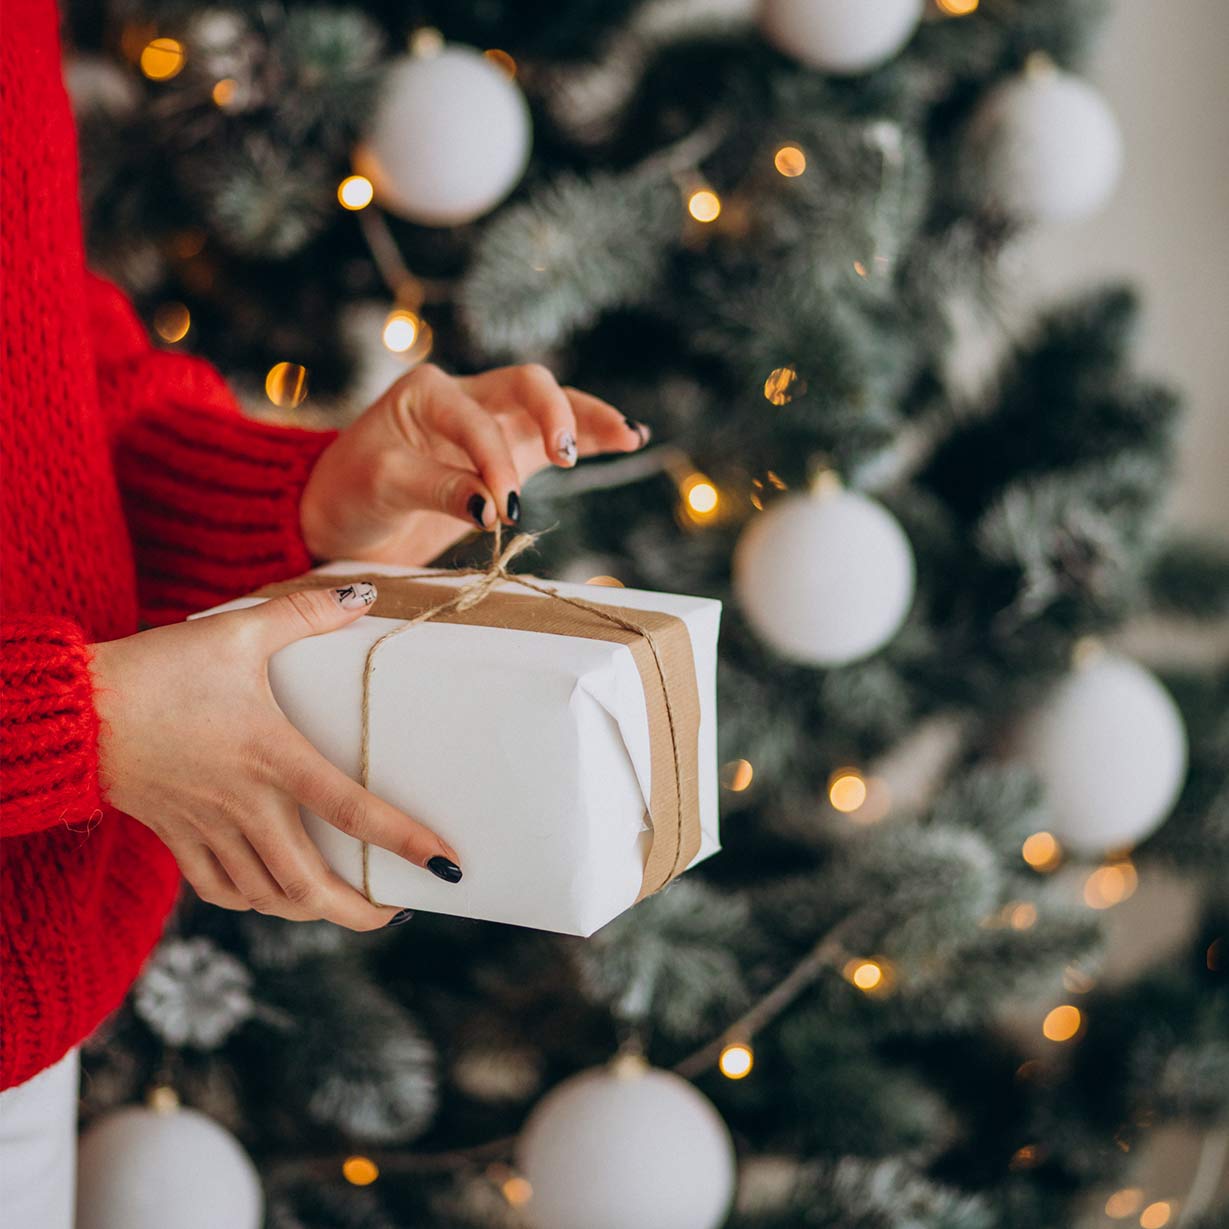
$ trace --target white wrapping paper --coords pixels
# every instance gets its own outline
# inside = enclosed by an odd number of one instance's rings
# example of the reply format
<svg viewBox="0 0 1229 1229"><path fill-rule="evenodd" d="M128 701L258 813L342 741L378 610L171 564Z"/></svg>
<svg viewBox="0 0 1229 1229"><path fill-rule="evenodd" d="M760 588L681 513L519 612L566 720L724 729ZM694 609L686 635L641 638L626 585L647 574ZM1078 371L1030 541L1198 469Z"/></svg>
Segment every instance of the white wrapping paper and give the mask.
<svg viewBox="0 0 1229 1229"><path fill-rule="evenodd" d="M627 646L578 637L428 622L390 640L379 651L371 696L369 789L435 830L457 850L464 878L453 885L379 847L370 846L368 871L372 895L381 903L586 936L632 905L639 893L650 840L644 817L652 788L648 720L640 675ZM367 648L400 621L368 615L339 631L302 640L276 654L270 664L271 689L286 715L325 756L352 777L359 777L362 678ZM683 619L693 647L700 704L698 760L701 846L691 866L719 850L717 786L715 676L720 603L713 600L632 590L549 582L559 593L596 603L663 612ZM304 810L305 827L335 871L362 890L362 844ZM318 573L355 576L406 575L406 569L339 561ZM263 599L246 597L204 614L252 606ZM431 577L431 584L460 585L473 578Z"/></svg>

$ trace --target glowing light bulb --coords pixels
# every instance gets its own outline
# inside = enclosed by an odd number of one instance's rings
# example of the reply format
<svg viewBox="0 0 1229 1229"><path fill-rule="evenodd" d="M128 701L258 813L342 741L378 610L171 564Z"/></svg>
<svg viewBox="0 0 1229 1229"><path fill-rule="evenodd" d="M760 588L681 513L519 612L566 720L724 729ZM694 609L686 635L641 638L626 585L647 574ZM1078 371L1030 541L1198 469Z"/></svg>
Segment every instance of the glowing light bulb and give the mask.
<svg viewBox="0 0 1229 1229"><path fill-rule="evenodd" d="M404 353L413 347L418 337L420 323L418 317L412 313L403 309L392 311L387 319L382 332L382 340L386 348L395 353Z"/></svg>
<svg viewBox="0 0 1229 1229"><path fill-rule="evenodd" d="M1043 1035L1049 1040L1055 1042L1065 1042L1074 1039L1082 1028L1083 1022L1082 1014L1078 1008L1068 1003L1054 1008L1045 1017L1042 1027Z"/></svg>
<svg viewBox="0 0 1229 1229"><path fill-rule="evenodd" d="M1126 900L1135 892L1138 882L1138 876L1133 864L1128 860L1099 867L1089 875L1085 882L1083 892L1085 903L1091 908L1101 910L1110 908Z"/></svg>
<svg viewBox="0 0 1229 1229"><path fill-rule="evenodd" d="M738 759L725 764L722 771L722 778L724 786L733 792L743 792L751 785L754 775L753 765L747 759Z"/></svg>
<svg viewBox="0 0 1229 1229"><path fill-rule="evenodd" d="M856 958L847 962L843 970L843 974L847 980L857 988L867 993L883 987L885 980L885 968L878 960Z"/></svg>
<svg viewBox="0 0 1229 1229"><path fill-rule="evenodd" d="M1040 1164L1042 1157L1042 1152L1038 1146L1030 1144L1020 1147L1013 1155L1009 1163L1009 1170L1016 1172L1033 1168Z"/></svg>
<svg viewBox="0 0 1229 1229"><path fill-rule="evenodd" d="M857 770L850 768L837 770L830 778L828 786L829 801L833 808L843 813L851 813L857 811L867 799L867 786L865 780Z"/></svg>
<svg viewBox="0 0 1229 1229"><path fill-rule="evenodd" d="M1143 1202L1144 1192L1141 1188L1123 1188L1110 1195L1105 1204L1105 1214L1112 1219L1124 1219L1134 1215L1139 1209Z"/></svg>
<svg viewBox="0 0 1229 1229"><path fill-rule="evenodd" d="M354 1186L368 1186L375 1182L379 1176L379 1169L375 1162L365 1156L355 1155L349 1157L343 1162L342 1171L344 1179Z"/></svg>
<svg viewBox="0 0 1229 1229"><path fill-rule="evenodd" d="M715 518L719 509L720 497L717 488L707 476L701 473L694 473L683 479L680 485L680 491L687 516L693 523L702 524Z"/></svg>
<svg viewBox="0 0 1229 1229"><path fill-rule="evenodd" d="M140 54L139 65L142 72L149 80L161 81L170 80L183 70L185 54L183 45L177 39L166 37L158 37L151 40L145 45Z"/></svg>
<svg viewBox="0 0 1229 1229"><path fill-rule="evenodd" d="M521 1207L528 1203L532 1197L533 1189L529 1181L521 1175L515 1175L506 1179L501 1186L501 1192L508 1203L514 1207Z"/></svg>
<svg viewBox="0 0 1229 1229"><path fill-rule="evenodd" d="M1049 832L1042 831L1031 835L1023 843L1021 853L1026 863L1036 871L1044 873L1054 870L1061 863L1062 853L1059 843Z"/></svg>
<svg viewBox="0 0 1229 1229"><path fill-rule="evenodd" d="M805 383L799 379L796 369L791 366L783 366L773 370L765 381L763 391L765 397L773 406L783 406L806 391Z"/></svg>
<svg viewBox="0 0 1229 1229"><path fill-rule="evenodd" d="M308 373L306 368L296 363L284 361L274 365L266 375L265 388L266 394L272 403L283 408L295 408L306 398L308 390Z"/></svg>
<svg viewBox="0 0 1229 1229"><path fill-rule="evenodd" d="M1172 1205L1166 1201L1156 1201L1146 1206L1140 1214L1139 1223L1142 1229L1161 1229L1169 1223L1172 1215Z"/></svg>
<svg viewBox="0 0 1229 1229"><path fill-rule="evenodd" d="M220 109L228 106L234 101L237 91L237 82L233 79L225 78L216 82L211 91L212 100Z"/></svg>
<svg viewBox="0 0 1229 1229"><path fill-rule="evenodd" d="M690 194L687 204L688 211L695 220L702 223L711 223L721 214L722 204L718 195L710 189L697 189Z"/></svg>
<svg viewBox="0 0 1229 1229"><path fill-rule="evenodd" d="M1019 902L1009 908L1008 920L1011 927L1017 930L1025 930L1030 928L1036 923L1038 915L1036 906L1030 902Z"/></svg>
<svg viewBox="0 0 1229 1229"><path fill-rule="evenodd" d="M754 1056L751 1047L743 1042L731 1042L723 1047L718 1060L718 1067L723 1075L732 1080L742 1079L750 1073L754 1063Z"/></svg>
<svg viewBox="0 0 1229 1229"><path fill-rule="evenodd" d="M938 8L946 15L956 17L969 15L977 10L980 0L937 0Z"/></svg>
<svg viewBox="0 0 1229 1229"><path fill-rule="evenodd" d="M165 341L172 344L181 341L189 332L191 325L191 318L189 310L182 302L169 302L158 306L153 317L154 331Z"/></svg>
<svg viewBox="0 0 1229 1229"><path fill-rule="evenodd" d="M805 172L807 164L805 154L798 146L790 144L783 146L777 150L774 159L774 166L779 173L788 178L798 177Z"/></svg>
<svg viewBox="0 0 1229 1229"><path fill-rule="evenodd" d="M373 184L366 176L355 174L346 177L340 183L337 190L338 200L345 209L353 211L361 210L370 204L374 195Z"/></svg>

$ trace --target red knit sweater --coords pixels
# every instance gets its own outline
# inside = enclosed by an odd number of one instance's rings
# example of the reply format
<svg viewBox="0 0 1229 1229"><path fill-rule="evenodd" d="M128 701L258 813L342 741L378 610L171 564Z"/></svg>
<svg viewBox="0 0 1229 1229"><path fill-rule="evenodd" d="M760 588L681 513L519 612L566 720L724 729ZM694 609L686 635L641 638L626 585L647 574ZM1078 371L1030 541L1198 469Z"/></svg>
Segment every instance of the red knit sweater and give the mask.
<svg viewBox="0 0 1229 1229"><path fill-rule="evenodd" d="M25 1080L61 1057L118 1005L155 941L178 888L177 870L167 850L146 827L108 807L97 756L98 724L88 667L91 642L126 636L145 623L170 621L311 565L298 531L298 500L311 466L332 435L264 426L242 418L217 373L198 359L151 349L131 309L117 290L87 274L83 264L74 130L61 81L56 10L51 0L6 0L0 51L0 354L0 527L0 663L0 976L1 980L0 1089ZM166 695L167 721L175 720L175 691Z"/></svg>

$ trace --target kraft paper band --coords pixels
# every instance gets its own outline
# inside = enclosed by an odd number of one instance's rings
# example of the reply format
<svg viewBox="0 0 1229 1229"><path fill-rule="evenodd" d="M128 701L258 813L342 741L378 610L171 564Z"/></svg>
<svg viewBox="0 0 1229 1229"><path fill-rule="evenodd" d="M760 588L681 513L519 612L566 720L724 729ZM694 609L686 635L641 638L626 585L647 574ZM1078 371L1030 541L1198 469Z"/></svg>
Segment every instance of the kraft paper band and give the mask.
<svg viewBox="0 0 1229 1229"><path fill-rule="evenodd" d="M701 846L698 786L699 695L690 636L683 619L665 613L600 604L563 596L547 586L505 571L508 560L532 543L531 535L519 535L486 571L415 574L402 576L309 574L260 589L252 596L273 597L305 589L339 587L359 580L377 583L377 600L367 613L405 622L376 641L369 650L364 669L360 783L367 787L371 688L378 649L389 640L427 621L577 637L626 645L631 652L644 690L650 740L651 785L649 809L651 840L637 901L660 890L690 863ZM459 588L430 583L434 578L457 575L474 575L477 580ZM368 875L369 845L362 843L364 892L374 904ZM505 584L518 585L543 596L535 596L495 586Z"/></svg>

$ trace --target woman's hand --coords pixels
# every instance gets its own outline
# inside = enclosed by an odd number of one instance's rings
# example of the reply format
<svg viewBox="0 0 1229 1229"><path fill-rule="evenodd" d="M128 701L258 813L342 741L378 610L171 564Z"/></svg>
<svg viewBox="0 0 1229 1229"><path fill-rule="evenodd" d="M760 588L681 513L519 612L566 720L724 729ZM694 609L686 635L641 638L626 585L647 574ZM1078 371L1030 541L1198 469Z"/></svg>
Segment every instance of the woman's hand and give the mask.
<svg viewBox="0 0 1229 1229"><path fill-rule="evenodd" d="M395 908L378 908L329 869L305 831L297 808L300 803L349 835L387 849L453 883L460 878L456 852L431 831L363 789L318 753L279 710L270 689L266 667L269 656L293 641L339 628L357 620L375 599L374 586L359 583L341 589L298 592L249 608L148 631L93 647L94 698L102 720L100 751L102 781L109 801L153 830L170 849L183 873L203 900L233 910L251 909L293 920L324 918L355 930L371 930L401 916Z"/></svg>
<svg viewBox="0 0 1229 1229"><path fill-rule="evenodd" d="M429 562L474 526L485 529L518 522L521 485L549 463L567 469L580 457L603 452L634 451L648 441L648 430L597 398L572 388L561 388L546 368L536 365L501 368L472 377L452 378L428 363L397 381L347 430L323 452L314 467L301 501L301 526L306 546L317 559L347 558L413 565Z"/></svg>

